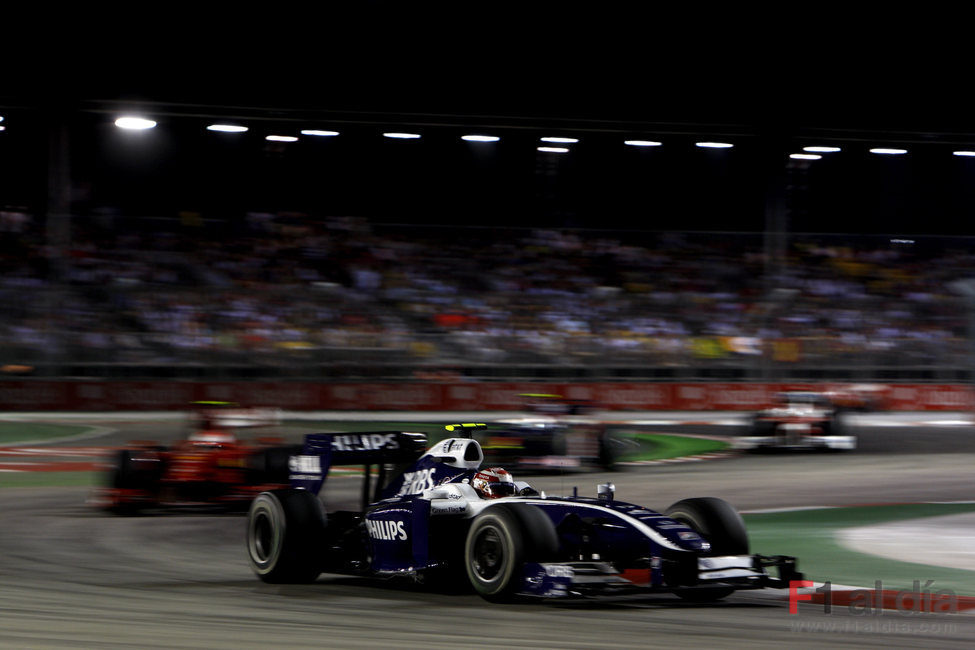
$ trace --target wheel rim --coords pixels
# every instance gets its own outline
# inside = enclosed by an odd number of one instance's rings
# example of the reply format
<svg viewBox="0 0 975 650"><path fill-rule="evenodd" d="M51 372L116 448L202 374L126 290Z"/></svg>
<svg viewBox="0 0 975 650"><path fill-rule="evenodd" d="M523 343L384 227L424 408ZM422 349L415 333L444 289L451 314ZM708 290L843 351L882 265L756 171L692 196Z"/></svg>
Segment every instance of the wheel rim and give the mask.
<svg viewBox="0 0 975 650"><path fill-rule="evenodd" d="M505 559L505 549L503 540L498 530L493 527L487 527L480 531L474 541L472 559L472 567L478 578L484 581L490 581L498 577L503 568Z"/></svg>

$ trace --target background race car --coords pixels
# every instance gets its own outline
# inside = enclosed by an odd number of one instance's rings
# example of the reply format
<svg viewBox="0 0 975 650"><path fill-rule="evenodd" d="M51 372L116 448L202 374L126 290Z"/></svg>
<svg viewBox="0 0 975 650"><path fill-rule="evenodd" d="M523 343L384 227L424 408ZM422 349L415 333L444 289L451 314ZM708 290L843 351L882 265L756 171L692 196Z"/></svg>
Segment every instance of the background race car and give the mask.
<svg viewBox="0 0 975 650"><path fill-rule="evenodd" d="M488 463L535 470L594 468L615 469L617 461L632 444L628 439L612 429L610 425L599 417L599 409L591 402L584 400L571 400L555 394L522 394L526 416L493 421L488 428L475 433Z"/></svg>
<svg viewBox="0 0 975 650"><path fill-rule="evenodd" d="M823 393L830 399L836 409L842 412L874 412L886 409L891 389L889 385L865 383L838 385Z"/></svg>
<svg viewBox="0 0 975 650"><path fill-rule="evenodd" d="M745 426L745 431L733 440L733 447L742 450L790 450L794 449L825 450L851 450L856 448L857 439L843 413L846 409L835 404L828 394L810 391L789 391L777 395L775 404L750 416Z"/></svg>
<svg viewBox="0 0 975 650"><path fill-rule="evenodd" d="M243 409L219 402L197 403L193 430L185 439L168 446L149 441L135 442L115 452L105 476L106 485L97 491L91 501L98 506L114 512L129 513L159 507L216 506L244 511L256 494L267 489L287 485L289 480L288 458L302 449L300 445L285 445L279 437L260 436L251 441L240 440L236 432L243 427L261 427L277 422L277 411L262 409Z"/></svg>
<svg viewBox="0 0 975 650"><path fill-rule="evenodd" d="M616 500L612 484L599 485L596 498L544 495L501 468L481 468L483 453L476 439L449 437L427 448L424 434L394 431L308 435L302 452L292 459L292 488L260 493L250 508L247 526L247 554L254 573L268 583L314 582L322 572L387 578L404 577L453 589L469 587L489 601L507 601L518 597L563 598L639 592L669 592L694 601L714 601L737 590L788 586L790 580L802 579L793 557L750 555L747 532L740 516L726 501L711 497L683 499L662 512ZM327 511L323 501L330 469L337 465L365 464L360 509Z"/></svg>

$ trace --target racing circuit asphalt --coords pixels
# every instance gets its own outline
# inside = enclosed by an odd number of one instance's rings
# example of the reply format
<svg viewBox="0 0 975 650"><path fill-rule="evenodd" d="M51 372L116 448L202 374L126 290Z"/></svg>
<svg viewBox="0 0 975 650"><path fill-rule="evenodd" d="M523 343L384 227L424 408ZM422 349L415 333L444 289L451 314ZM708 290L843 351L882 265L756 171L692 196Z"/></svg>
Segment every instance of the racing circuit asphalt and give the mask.
<svg viewBox="0 0 975 650"><path fill-rule="evenodd" d="M0 536L0 648L230 648L305 647L338 648L467 648L485 645L518 648L723 647L816 647L828 644L844 647L970 647L975 639L975 616L962 614L860 617L841 607L826 615L819 606L805 605L793 616L777 593L738 592L719 604L690 605L668 595L620 602L487 604L475 595L431 592L413 586L328 576L309 586L263 585L251 574L244 553L244 517L200 512L123 518L104 514L87 505L88 488L0 488ZM618 498L662 509L683 497L712 495L724 497L741 510L820 505L969 500L975 484L975 427L964 422L946 423L946 416L924 416L906 424L891 415L868 419L858 427L861 449L853 453L736 455L709 461L636 467L610 474L546 475L528 479L549 494L569 493L577 485L581 494L594 494L597 482L614 481ZM117 429L97 442L114 446L133 439L178 437L181 426L170 423L98 423ZM359 482L337 477L328 485L332 499L355 502ZM659 425L660 431L726 435L729 428L698 425Z"/></svg>

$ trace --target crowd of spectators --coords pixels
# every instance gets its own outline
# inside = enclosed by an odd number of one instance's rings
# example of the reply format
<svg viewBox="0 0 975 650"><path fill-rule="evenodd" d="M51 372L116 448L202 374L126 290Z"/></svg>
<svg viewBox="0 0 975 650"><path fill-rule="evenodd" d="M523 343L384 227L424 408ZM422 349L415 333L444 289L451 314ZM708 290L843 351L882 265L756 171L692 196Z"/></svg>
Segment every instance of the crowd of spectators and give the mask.
<svg viewBox="0 0 975 650"><path fill-rule="evenodd" d="M192 214L174 222L76 218L68 235L57 237L29 218L7 219L0 235L0 293L7 314L0 324L0 364L62 364L81 360L127 364L279 365L299 368L392 363L427 368L504 364L615 367L759 366L763 364L862 365L938 365L968 355L969 302L952 284L975 275L975 258L961 242L794 236L779 249L758 234L674 233L470 227L442 228L381 225L355 218L255 213L240 221L211 222Z"/></svg>

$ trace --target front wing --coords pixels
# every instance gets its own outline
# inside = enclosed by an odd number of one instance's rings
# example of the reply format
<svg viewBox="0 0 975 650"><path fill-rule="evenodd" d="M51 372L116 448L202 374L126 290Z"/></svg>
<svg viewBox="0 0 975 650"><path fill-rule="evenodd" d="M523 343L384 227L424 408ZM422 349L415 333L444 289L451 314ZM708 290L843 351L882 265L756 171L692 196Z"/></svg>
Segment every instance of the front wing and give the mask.
<svg viewBox="0 0 975 650"><path fill-rule="evenodd" d="M521 594L545 598L563 598L630 594L644 592L672 593L678 590L703 589L726 587L737 589L789 588L790 581L802 580L803 576L796 568L796 558L789 556L742 555L736 556L696 557L696 567L692 564L689 571L681 568L679 581L660 580L659 566L645 569L618 571L608 562L526 563L523 570ZM776 575L771 575L767 569L776 569Z"/></svg>
<svg viewBox="0 0 975 650"><path fill-rule="evenodd" d="M732 442L732 448L740 450L748 450L772 448L819 449L852 450L856 448L857 441L855 436L840 436L806 435L796 436L792 438L774 435L764 436L746 436L735 437Z"/></svg>

